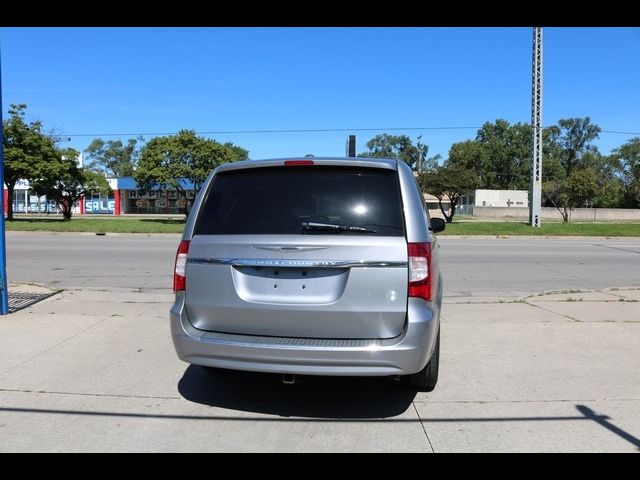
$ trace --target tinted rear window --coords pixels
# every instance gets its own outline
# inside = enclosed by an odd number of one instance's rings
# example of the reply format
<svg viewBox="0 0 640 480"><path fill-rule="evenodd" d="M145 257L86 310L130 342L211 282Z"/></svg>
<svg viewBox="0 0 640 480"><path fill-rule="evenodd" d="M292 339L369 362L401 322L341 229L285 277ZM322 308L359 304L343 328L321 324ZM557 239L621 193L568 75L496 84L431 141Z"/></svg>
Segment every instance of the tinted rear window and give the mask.
<svg viewBox="0 0 640 480"><path fill-rule="evenodd" d="M214 235L219 234L335 234L335 232L305 230L301 224L306 222L358 226L376 231L364 233L341 232L340 235L404 236L404 226L397 172L390 170L367 168L310 166L300 167L257 168L224 172L215 177L205 198L195 226L194 234Z"/></svg>

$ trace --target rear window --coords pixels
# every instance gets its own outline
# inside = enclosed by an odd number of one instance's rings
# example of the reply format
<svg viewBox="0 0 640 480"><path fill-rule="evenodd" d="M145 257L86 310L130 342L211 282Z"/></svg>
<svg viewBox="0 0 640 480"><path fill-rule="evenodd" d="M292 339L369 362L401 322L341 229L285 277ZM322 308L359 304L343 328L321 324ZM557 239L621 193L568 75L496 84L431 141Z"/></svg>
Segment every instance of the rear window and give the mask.
<svg viewBox="0 0 640 480"><path fill-rule="evenodd" d="M321 234L396 236L404 236L404 227L398 179L395 171L382 169L324 166L257 168L224 172L216 175L210 186L196 221L194 235L245 234ZM368 231L333 231L303 228L303 223L315 223L363 227Z"/></svg>

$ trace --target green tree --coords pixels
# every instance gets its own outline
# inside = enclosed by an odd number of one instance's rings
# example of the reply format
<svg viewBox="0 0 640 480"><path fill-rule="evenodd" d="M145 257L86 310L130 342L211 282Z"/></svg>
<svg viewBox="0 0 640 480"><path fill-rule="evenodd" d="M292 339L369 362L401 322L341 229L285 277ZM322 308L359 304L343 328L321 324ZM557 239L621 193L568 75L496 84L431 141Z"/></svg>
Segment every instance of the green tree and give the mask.
<svg viewBox="0 0 640 480"><path fill-rule="evenodd" d="M592 201L589 202L590 206L605 208L616 208L624 206L625 189L621 177L621 172L620 165L615 155L603 155L596 151L588 152L583 156L583 162L584 168L593 170L596 174L597 190Z"/></svg>
<svg viewBox="0 0 640 480"><path fill-rule="evenodd" d="M597 177L595 172L591 169L581 169L573 171L565 180L553 180L543 183L543 193L551 203L561 213L564 223L568 223L570 218L570 214L573 209L577 207L583 207L590 200L594 198L598 190Z"/></svg>
<svg viewBox="0 0 640 480"><path fill-rule="evenodd" d="M479 178L480 183L482 187L486 186L489 182L487 179L487 172L484 172L482 154L482 147L479 141L473 140L469 140L461 142L454 143L449 150L448 159L447 163L450 165L456 165L466 169L472 170L476 172Z"/></svg>
<svg viewBox="0 0 640 480"><path fill-rule="evenodd" d="M592 158L589 154L597 152L597 147L592 143L598 138L601 131L599 126L592 124L589 117L579 118L561 119L558 123L560 131L557 141L559 147L558 152L560 161L565 170L567 178L577 169L582 169L590 167L589 162Z"/></svg>
<svg viewBox="0 0 640 480"><path fill-rule="evenodd" d="M3 122L5 168L4 172L8 195L7 216L8 220L13 220L13 194L15 186L18 180L31 180L35 177L38 166L42 162L46 163L55 157L55 146L51 138L42 133L42 123L39 121L25 122L25 115L27 106L23 104L11 104L9 110L9 118Z"/></svg>
<svg viewBox="0 0 640 480"><path fill-rule="evenodd" d="M548 205L556 207L561 213L564 222L569 222L571 209L583 206L586 200L597 201L598 192L612 191L613 185L607 185L611 179L607 174L607 159L602 157L593 143L598 137L601 130L597 125L592 124L589 117L580 118L560 119L557 126L547 129L547 154L552 157L545 163L543 155L543 195ZM583 198L577 193L581 192L590 192L590 198ZM602 183L596 182L599 174ZM550 171L545 173L545 168Z"/></svg>
<svg viewBox="0 0 640 480"><path fill-rule="evenodd" d="M554 125L543 129L542 134L543 141L542 154L542 181L558 180L566 178L566 172L561 161L561 155L562 149L558 141L561 132L559 127Z"/></svg>
<svg viewBox="0 0 640 480"><path fill-rule="evenodd" d="M129 139L125 146L120 140L116 141L104 141L100 138L94 139L91 143L85 150L89 162L88 167L95 169L102 169L109 174L117 177L132 176L135 169L139 152L139 147L144 141L141 136L136 139Z"/></svg>
<svg viewBox="0 0 640 480"><path fill-rule="evenodd" d="M576 170L567 178L566 189L569 205L574 208L577 207L586 206L589 201L593 199L598 189L596 173L591 169Z"/></svg>
<svg viewBox="0 0 640 480"><path fill-rule="evenodd" d="M430 171L434 170L439 167L439 162L442 158L443 157L439 154L429 157L426 157L426 151L427 153L428 151L428 146L425 152L425 156L426 158L423 159L423 164L422 169L426 171Z"/></svg>
<svg viewBox="0 0 640 480"><path fill-rule="evenodd" d="M597 182L598 184L598 188L595 197L593 206L601 208L619 208L625 205L625 190L624 186L620 180L616 178L605 180L598 178Z"/></svg>
<svg viewBox="0 0 640 480"><path fill-rule="evenodd" d="M543 153L542 164L542 179L543 183L546 181L562 181L566 179L566 172L560 161L559 157L544 156Z"/></svg>
<svg viewBox="0 0 640 480"><path fill-rule="evenodd" d="M215 167L223 163L244 160L249 156L247 150L229 143L221 144L214 140L198 137L193 130L181 130L176 135L161 137L155 137L145 144L140 153L134 177L140 189L148 191L158 188L175 190L184 195L184 185L182 180L186 179L192 182L196 191L200 189L207 177Z"/></svg>
<svg viewBox="0 0 640 480"><path fill-rule="evenodd" d="M522 123L510 124L505 120L499 119L494 122L486 122L478 131L474 140L469 140L453 144L449 152L449 161L475 170L480 178L480 188L493 189L517 189L528 190L530 186L532 151L533 146L531 125ZM561 161L562 148L559 142L561 130L558 126L543 129L543 180L558 180L567 176Z"/></svg>
<svg viewBox="0 0 640 480"><path fill-rule="evenodd" d="M634 137L620 147L614 150L612 156L613 161L615 161L624 190L624 206L634 208L640 208L640 137Z"/></svg>
<svg viewBox="0 0 640 480"><path fill-rule="evenodd" d="M87 168L80 168L77 163L79 152L71 148L60 150L56 149L56 155L46 162L40 162L37 167L37 171L31 183L31 187L38 196L47 195L48 198L53 199L58 207L62 212L64 220L70 220L72 216L72 209L81 197L96 193L108 194L111 190L107 181L102 173L93 171Z"/></svg>
<svg viewBox="0 0 640 480"><path fill-rule="evenodd" d="M422 192L431 194L437 197L440 208L447 222L451 223L455 214L455 208L460 197L478 188L480 180L474 170L466 168L464 166L447 161L445 164L439 167L434 170L421 173L418 177L418 182L421 188ZM443 206L442 201L446 197L450 203L450 210L448 213Z"/></svg>
<svg viewBox="0 0 640 480"><path fill-rule="evenodd" d="M529 185L532 153L532 131L530 125L521 123L511 125L505 120L499 119L492 123L487 121L477 132L476 141L480 144L479 155L479 165L475 166L483 181L483 187L491 189L527 189Z"/></svg>
<svg viewBox="0 0 640 480"><path fill-rule="evenodd" d="M475 139L456 143L452 145L449 154L449 160L454 163L474 169L480 179L480 187L488 189L529 189L531 172L532 150L532 131L530 125L522 123L510 124L505 120L499 119L494 122L486 122L477 132ZM552 154L558 132L555 127L543 131L543 161Z"/></svg>
<svg viewBox="0 0 640 480"><path fill-rule="evenodd" d="M359 157L378 158L387 158L398 159L403 161L413 168L417 167L417 163L419 156L419 150L417 146L413 144L411 139L405 135L401 135L397 136L384 133L376 136L368 141L366 146L369 150L358 154Z"/></svg>
<svg viewBox="0 0 640 480"><path fill-rule="evenodd" d="M558 142L560 134L560 128L556 126L552 126L543 129L542 136L543 136L542 167L542 177L543 187L545 182L563 182L566 178L566 171L560 159L562 150Z"/></svg>

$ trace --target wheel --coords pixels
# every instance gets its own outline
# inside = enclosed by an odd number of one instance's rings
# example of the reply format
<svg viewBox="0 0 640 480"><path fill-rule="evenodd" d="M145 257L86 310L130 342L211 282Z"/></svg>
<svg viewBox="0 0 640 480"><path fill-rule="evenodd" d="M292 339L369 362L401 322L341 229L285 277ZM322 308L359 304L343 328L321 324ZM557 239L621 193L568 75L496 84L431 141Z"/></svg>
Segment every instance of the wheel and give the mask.
<svg viewBox="0 0 640 480"><path fill-rule="evenodd" d="M440 338L440 331L438 331L435 347L433 353L429 362L424 369L408 377L409 383L410 385L420 391L425 391L429 392L434 390L438 380L439 362Z"/></svg>

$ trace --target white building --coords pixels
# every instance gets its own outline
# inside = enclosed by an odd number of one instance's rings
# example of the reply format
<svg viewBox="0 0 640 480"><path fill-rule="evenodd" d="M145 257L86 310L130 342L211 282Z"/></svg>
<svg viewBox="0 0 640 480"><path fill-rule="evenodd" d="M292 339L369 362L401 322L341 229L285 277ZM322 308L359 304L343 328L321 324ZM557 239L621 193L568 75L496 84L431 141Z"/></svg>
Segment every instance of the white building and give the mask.
<svg viewBox="0 0 640 480"><path fill-rule="evenodd" d="M529 191L523 190L494 190L478 189L471 193L460 198L458 205L464 207L472 206L479 207L522 207L529 208L528 195Z"/></svg>

